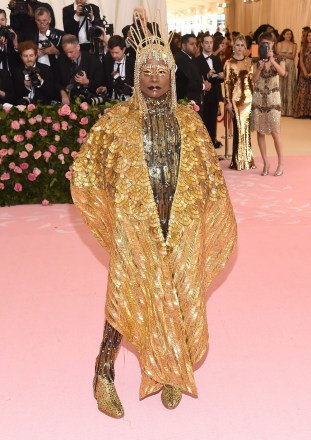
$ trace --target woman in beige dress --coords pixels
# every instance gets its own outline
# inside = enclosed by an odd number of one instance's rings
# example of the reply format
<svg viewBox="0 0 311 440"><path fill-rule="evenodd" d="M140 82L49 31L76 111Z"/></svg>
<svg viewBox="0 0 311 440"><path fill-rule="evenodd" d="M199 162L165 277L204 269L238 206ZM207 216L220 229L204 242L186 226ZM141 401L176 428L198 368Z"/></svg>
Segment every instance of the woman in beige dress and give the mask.
<svg viewBox="0 0 311 440"><path fill-rule="evenodd" d="M284 29L281 34L277 46L276 50L277 54L282 56L285 61L285 66L286 72L285 76L279 78L279 84L281 99L281 112L282 116L293 116L293 106L296 93L296 77L295 60L297 49L297 45L294 41L294 37L292 31L289 29Z"/></svg>

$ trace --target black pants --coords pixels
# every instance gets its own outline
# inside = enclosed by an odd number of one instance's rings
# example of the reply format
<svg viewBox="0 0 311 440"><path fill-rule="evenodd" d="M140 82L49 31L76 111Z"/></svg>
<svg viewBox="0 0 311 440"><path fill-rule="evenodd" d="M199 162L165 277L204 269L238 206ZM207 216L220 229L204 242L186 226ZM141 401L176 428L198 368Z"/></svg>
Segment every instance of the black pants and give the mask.
<svg viewBox="0 0 311 440"><path fill-rule="evenodd" d="M207 129L214 146L216 139L217 119L219 103L218 101L204 101L203 104L203 122Z"/></svg>

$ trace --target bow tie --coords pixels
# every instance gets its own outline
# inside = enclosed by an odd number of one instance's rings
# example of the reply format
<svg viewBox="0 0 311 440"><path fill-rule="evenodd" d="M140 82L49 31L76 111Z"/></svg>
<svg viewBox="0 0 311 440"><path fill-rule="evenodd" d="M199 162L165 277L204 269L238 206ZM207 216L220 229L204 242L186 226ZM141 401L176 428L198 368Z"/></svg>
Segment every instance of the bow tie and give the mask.
<svg viewBox="0 0 311 440"><path fill-rule="evenodd" d="M207 55L207 56L204 55L206 60L211 57L211 55Z"/></svg>

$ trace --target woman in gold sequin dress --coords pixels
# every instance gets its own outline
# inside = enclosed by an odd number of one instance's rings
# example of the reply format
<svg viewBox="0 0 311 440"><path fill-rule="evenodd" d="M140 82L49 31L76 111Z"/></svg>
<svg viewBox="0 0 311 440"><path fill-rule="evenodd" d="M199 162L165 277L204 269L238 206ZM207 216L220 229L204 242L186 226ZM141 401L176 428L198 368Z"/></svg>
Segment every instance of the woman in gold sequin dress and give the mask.
<svg viewBox="0 0 311 440"><path fill-rule="evenodd" d="M264 32L259 37L259 42L267 46L267 59L258 61L257 65L254 70L253 79L255 84L253 96L251 119L251 131L257 131L257 138L264 165L261 175L268 176L270 166L267 154L265 136L267 134L271 134L273 138L278 158L278 166L273 176L281 176L284 171L284 164L283 151L280 132L281 108L281 100L279 88L279 76L285 77L285 62L281 56L276 57L273 50L275 42L275 38L273 32Z"/></svg>
<svg viewBox="0 0 311 440"><path fill-rule="evenodd" d="M281 99L281 114L284 116L293 116L293 107L294 101L296 94L296 86L297 82L296 77L295 56L296 58L297 45L294 41L294 37L292 31L289 29L284 29L281 34L278 42L276 51L278 55L281 55L285 61L285 66L286 72L285 76L279 78L279 83Z"/></svg>
<svg viewBox="0 0 311 440"><path fill-rule="evenodd" d="M233 153L230 168L237 170L245 170L255 168L255 164L251 147L250 128L250 116L252 100L252 69L251 58L244 58L244 51L246 47L245 37L239 34L234 41L234 53L233 57L226 61L224 68L225 76L225 84L226 106L227 111L231 114L233 122Z"/></svg>
<svg viewBox="0 0 311 440"><path fill-rule="evenodd" d="M177 105L175 91L175 63L168 44L158 37L146 38L143 42L138 39L133 98L114 107L96 123L73 165L71 188L73 199L83 218L102 245L110 252L110 262L106 303L106 321L102 343L96 364L94 388L99 410L112 417L123 417L124 411L114 385L114 361L123 336L138 349L142 373L140 399L161 390L162 403L168 408L174 408L179 404L183 392L198 396L192 367L202 358L207 348L208 338L204 295L209 284L226 262L236 242L236 225L226 187L212 143L200 118L192 109Z"/></svg>
<svg viewBox="0 0 311 440"><path fill-rule="evenodd" d="M311 31L308 31L304 38L300 54L300 63L301 69L298 84L297 90L297 94L294 106L294 117L311 117Z"/></svg>

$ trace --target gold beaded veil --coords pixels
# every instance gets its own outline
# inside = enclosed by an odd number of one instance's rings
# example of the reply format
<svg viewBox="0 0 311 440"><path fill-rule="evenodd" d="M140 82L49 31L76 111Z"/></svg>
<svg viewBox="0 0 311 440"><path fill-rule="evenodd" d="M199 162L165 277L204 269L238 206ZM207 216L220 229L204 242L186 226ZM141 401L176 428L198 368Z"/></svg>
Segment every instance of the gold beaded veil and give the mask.
<svg viewBox="0 0 311 440"><path fill-rule="evenodd" d="M175 61L170 46L171 37L168 36L167 26L163 26L161 18L160 11L157 11L154 21L150 23L152 27L152 36L145 22L141 21L139 26L131 26L131 38L128 39L129 44L136 50L136 59L134 77L134 94L133 96L135 108L139 109L143 112L147 110L145 99L142 94L140 88L140 73L142 66L146 63L148 59L154 58L159 61L163 61L168 66L170 73L170 89L171 109L175 111L177 104L175 74ZM139 16L135 16L135 22L137 23ZM161 36L159 34L159 30L160 28ZM157 20L159 24L158 28Z"/></svg>

